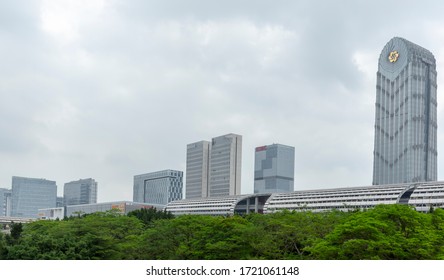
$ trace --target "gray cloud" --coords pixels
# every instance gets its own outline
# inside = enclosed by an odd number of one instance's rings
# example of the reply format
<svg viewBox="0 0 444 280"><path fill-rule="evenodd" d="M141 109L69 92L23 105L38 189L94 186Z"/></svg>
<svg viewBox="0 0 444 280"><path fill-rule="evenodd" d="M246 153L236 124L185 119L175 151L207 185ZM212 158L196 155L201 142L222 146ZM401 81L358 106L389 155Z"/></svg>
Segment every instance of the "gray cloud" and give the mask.
<svg viewBox="0 0 444 280"><path fill-rule="evenodd" d="M399 6L398 1L281 1L272 5L269 1L226 1L217 7L207 1L94 1L39 2L15 1L3 3L0 12L0 131L0 186L8 187L13 175L49 178L57 181L60 191L63 183L79 178L94 177L99 183L99 201L132 199L132 175L169 168L185 170L185 144L233 132L243 135L243 193L252 192L254 147L274 143L293 145L296 149L296 189L371 184L375 79L379 53L387 41L395 36L402 36L431 50L440 62L444 51L441 45L444 23L439 12L443 7L431 7L411 1Z"/></svg>

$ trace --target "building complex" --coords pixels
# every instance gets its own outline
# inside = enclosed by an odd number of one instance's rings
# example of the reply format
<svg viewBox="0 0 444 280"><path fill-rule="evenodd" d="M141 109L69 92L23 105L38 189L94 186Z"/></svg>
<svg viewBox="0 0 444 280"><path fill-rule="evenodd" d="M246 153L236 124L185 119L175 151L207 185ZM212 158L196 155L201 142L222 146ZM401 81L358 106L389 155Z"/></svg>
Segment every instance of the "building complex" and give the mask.
<svg viewBox="0 0 444 280"><path fill-rule="evenodd" d="M409 205L419 211L426 212L434 208L444 208L444 182L437 181L437 75L435 58L431 52L402 38L395 37L386 44L379 57L376 90L373 165L373 186L294 191L294 147L278 144L256 147L255 152L254 181L254 194L241 195L241 171L242 135L229 134L187 145L186 173L186 199L182 200L183 186L183 172L175 170L166 170L134 176L133 202L114 202L97 204L97 183L92 179L79 180L65 184L64 207L56 208L56 182L41 179L13 177L12 190L0 189L0 216L36 217L38 208L40 217L50 218L115 209L124 214L133 209L154 207L170 211L174 214L227 215L255 213L271 213L284 210L319 212L333 210L350 211L358 209L369 209L381 204L400 204Z"/></svg>
<svg viewBox="0 0 444 280"><path fill-rule="evenodd" d="M418 211L427 212L434 208L444 208L444 182L425 182L421 183L399 184L356 187L349 187L329 189L300 191L281 193L258 194L212 198L190 199L172 202L167 205L166 210L171 212L175 215L193 214L198 215L220 215L224 216L228 215L254 213L262 213L266 214L284 210L297 211L305 211L318 212L335 210L348 211L371 209L380 204L401 204L408 205L414 208Z"/></svg>
<svg viewBox="0 0 444 280"><path fill-rule="evenodd" d="M205 141L198 142L187 145L187 165L186 170L187 174L186 185L186 198L189 199L193 198L212 197L231 195L241 195L241 169L242 147L242 136L235 134L228 134L213 138L211 142Z"/></svg>

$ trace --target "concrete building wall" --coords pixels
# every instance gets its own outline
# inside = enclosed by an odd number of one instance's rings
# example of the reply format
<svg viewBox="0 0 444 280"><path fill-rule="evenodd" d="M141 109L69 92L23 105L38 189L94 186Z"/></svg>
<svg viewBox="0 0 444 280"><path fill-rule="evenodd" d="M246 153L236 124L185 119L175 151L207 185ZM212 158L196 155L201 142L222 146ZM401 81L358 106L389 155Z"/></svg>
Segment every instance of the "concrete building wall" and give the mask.
<svg viewBox="0 0 444 280"><path fill-rule="evenodd" d="M241 195L241 168L242 146L242 136L234 134L228 134L222 136L216 137L212 139L210 156L209 187L209 197L233 195Z"/></svg>
<svg viewBox="0 0 444 280"><path fill-rule="evenodd" d="M186 175L186 198L199 198L208 196L208 187L209 169L210 147L210 142L206 141L199 141L201 142L192 143L187 145Z"/></svg>

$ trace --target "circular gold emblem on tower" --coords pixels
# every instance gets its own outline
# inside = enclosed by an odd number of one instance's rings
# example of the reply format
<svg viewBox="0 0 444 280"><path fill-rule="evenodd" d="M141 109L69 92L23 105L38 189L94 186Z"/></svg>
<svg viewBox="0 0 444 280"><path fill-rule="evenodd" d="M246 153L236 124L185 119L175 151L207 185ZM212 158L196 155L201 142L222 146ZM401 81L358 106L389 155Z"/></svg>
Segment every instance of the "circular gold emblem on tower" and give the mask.
<svg viewBox="0 0 444 280"><path fill-rule="evenodd" d="M390 53L388 57L389 61L392 63L396 62L399 56L399 54L396 50L391 52Z"/></svg>

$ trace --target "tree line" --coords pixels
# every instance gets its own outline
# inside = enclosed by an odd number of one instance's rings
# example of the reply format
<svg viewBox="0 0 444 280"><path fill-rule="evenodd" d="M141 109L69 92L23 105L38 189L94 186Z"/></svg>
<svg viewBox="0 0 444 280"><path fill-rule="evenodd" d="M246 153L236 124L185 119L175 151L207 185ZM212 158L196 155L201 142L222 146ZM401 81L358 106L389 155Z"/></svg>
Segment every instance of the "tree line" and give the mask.
<svg viewBox="0 0 444 280"><path fill-rule="evenodd" d="M120 260L155 259L165 260L174 259L186 260L262 259L276 260L293 259L322 260L351 259L416 259L444 259L444 209L433 209L428 213L420 213L405 205L379 205L373 209L365 211L346 212L334 211L318 213L284 211L266 215L254 214L224 217L189 215L175 217L170 213L153 209L143 209L134 211L125 216L114 211L90 214L53 221L45 220L24 224L13 224L10 234L0 234L0 259L26 260L51 259L67 259L71 260L106 259Z"/></svg>

